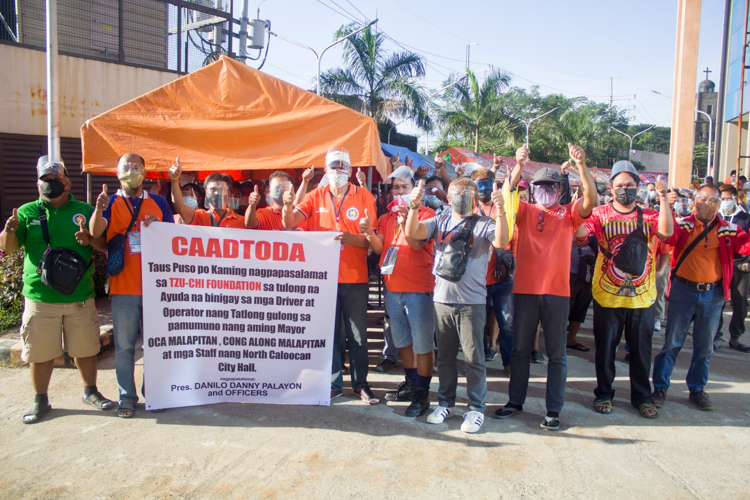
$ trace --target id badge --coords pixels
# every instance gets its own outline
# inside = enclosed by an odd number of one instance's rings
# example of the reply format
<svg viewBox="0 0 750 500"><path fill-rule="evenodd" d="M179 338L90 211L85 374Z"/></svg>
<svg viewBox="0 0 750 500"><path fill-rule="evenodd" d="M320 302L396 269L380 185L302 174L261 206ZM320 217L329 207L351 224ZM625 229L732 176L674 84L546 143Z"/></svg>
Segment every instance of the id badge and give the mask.
<svg viewBox="0 0 750 500"><path fill-rule="evenodd" d="M128 242L131 254L141 254L141 237L140 232L129 232L128 235Z"/></svg>
<svg viewBox="0 0 750 500"><path fill-rule="evenodd" d="M394 269L397 258L398 247L393 246L388 249L385 255L381 269L381 274L392 274Z"/></svg>

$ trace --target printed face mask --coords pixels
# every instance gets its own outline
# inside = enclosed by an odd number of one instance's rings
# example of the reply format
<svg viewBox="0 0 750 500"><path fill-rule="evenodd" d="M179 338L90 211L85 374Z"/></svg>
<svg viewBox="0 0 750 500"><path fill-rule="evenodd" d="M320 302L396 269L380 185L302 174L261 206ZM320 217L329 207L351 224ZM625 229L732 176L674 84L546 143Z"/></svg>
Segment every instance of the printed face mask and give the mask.
<svg viewBox="0 0 750 500"><path fill-rule="evenodd" d="M329 170L325 173L329 181L329 182L333 187L338 188L342 187L347 184L349 177L349 172L343 171L333 170Z"/></svg>
<svg viewBox="0 0 750 500"><path fill-rule="evenodd" d="M63 195L65 191L65 184L57 179L49 179L51 180L41 181L40 186L40 193L45 197L50 200L57 198Z"/></svg>
<svg viewBox="0 0 750 500"><path fill-rule="evenodd" d="M628 205L632 204L635 200L637 195L637 188L619 188L615 190L615 197L616 201L622 205Z"/></svg>

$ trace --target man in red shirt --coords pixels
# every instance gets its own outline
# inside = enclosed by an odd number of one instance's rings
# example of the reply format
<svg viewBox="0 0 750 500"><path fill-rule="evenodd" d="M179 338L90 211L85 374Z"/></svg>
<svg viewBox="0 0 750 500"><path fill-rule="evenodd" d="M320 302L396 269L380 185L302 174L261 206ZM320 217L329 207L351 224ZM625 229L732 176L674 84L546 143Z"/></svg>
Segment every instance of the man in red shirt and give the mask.
<svg viewBox="0 0 750 500"><path fill-rule="evenodd" d="M210 174L204 182L205 192L205 205L209 210L193 209L187 206L183 201L179 178L182 171L178 157L175 164L169 169L168 174L172 184L172 198L175 209L182 218L185 224L200 226L227 227L236 228L245 228L245 221L236 214L229 206L229 201L233 186L233 181L231 177L225 174L217 173Z"/></svg>
<svg viewBox="0 0 750 500"><path fill-rule="evenodd" d="M254 192L250 194L248 201L248 208L245 214L245 226L250 229L271 230L279 230L283 229L282 218L281 213L283 205L283 193L292 189L292 178L288 173L281 171L276 171L269 178L269 187L267 191L267 207L256 210L257 205L261 200L261 196L258 190L258 186L255 186Z"/></svg>
<svg viewBox="0 0 750 500"><path fill-rule="evenodd" d="M285 229L292 229L307 220L309 231L331 231L336 233L335 239L342 242L340 258L336 313L335 336L332 369L332 398L342 396L343 380L341 369L341 354L348 344L350 356L352 387L357 395L368 404L376 404L380 401L374 396L367 382L368 369L367 318L368 285L369 279L366 260L370 241L375 237L372 233L366 235L361 233L359 223L367 210L371 215L376 213L375 199L370 192L349 182L351 171L350 157L346 150L336 147L329 150L326 156L326 173L329 183L308 193L302 202L295 206L295 193L293 188L283 194L282 222ZM341 320L345 325L341 329Z"/></svg>
<svg viewBox="0 0 750 500"><path fill-rule="evenodd" d="M429 386L432 376L435 359L434 354L434 328L433 293L435 282L432 272L434 243L405 237L404 226L408 211L409 196L414 186L414 179L408 171L405 176L393 178L391 190L394 200L386 214L382 215L378 221L376 237L368 240L373 252L381 255L380 265L386 288L385 308L389 317L393 341L400 352L406 378L397 391L384 394L387 401L411 401L410 406L406 409L405 416L417 417L429 408ZM372 221L367 210L364 217L359 223L362 234L372 234ZM424 206L419 206L419 221L435 217L435 211Z"/></svg>

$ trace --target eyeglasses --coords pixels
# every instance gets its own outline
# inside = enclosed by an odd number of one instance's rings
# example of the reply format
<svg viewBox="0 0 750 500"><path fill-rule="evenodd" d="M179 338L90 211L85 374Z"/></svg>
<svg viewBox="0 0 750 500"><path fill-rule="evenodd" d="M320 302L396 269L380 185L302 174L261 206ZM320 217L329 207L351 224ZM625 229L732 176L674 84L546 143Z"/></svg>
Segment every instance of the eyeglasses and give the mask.
<svg viewBox="0 0 750 500"><path fill-rule="evenodd" d="M121 171L125 173L131 172L136 173L142 173L144 166L138 163L123 163L118 165L118 171Z"/></svg>
<svg viewBox="0 0 750 500"><path fill-rule="evenodd" d="M537 218L538 220L536 227L537 231L542 232L543 232L544 226L544 215L545 213L540 211Z"/></svg>

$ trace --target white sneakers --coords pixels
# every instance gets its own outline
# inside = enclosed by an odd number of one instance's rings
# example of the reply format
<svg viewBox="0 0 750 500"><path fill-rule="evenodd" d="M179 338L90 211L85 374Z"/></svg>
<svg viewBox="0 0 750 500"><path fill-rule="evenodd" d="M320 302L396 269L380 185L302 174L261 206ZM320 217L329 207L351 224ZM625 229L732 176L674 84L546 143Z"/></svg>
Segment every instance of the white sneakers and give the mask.
<svg viewBox="0 0 750 500"><path fill-rule="evenodd" d="M468 433L475 433L479 431L483 423L484 418L484 414L478 411L470 411L464 414L464 421L461 426L461 431Z"/></svg>
<svg viewBox="0 0 750 500"><path fill-rule="evenodd" d="M427 422L433 424L439 424L444 422L444 420L453 414L453 410L454 409L442 406L437 406L433 412L427 417Z"/></svg>
<svg viewBox="0 0 750 500"><path fill-rule="evenodd" d="M657 332L659 332L661 329L661 322L659 321L655 321L654 331Z"/></svg>
<svg viewBox="0 0 750 500"><path fill-rule="evenodd" d="M477 411L468 411L463 415L464 421L461 426L461 431L469 433L475 433L479 431L484 421L484 413ZM437 406L427 418L427 422L433 424L442 424L446 418L448 418L454 414L454 409L442 406Z"/></svg>

